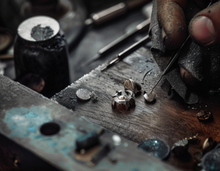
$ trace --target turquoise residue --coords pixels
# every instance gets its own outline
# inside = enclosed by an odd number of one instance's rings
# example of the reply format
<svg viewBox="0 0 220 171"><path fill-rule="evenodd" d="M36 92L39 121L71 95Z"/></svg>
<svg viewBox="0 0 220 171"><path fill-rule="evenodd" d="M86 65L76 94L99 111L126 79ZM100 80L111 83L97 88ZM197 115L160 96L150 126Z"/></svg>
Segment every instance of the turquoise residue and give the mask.
<svg viewBox="0 0 220 171"><path fill-rule="evenodd" d="M22 139L22 142L28 142L24 145L30 150L35 149L38 155L43 158L50 158L50 162L58 165L63 170L73 170L75 165L72 154L75 148L75 141L77 137L77 131L76 130L77 126L72 121L63 123L60 121L56 123L60 124L61 129L59 133L55 135L51 136L45 136L40 133L39 128L45 123L53 121L56 122L51 116L51 110L45 107L41 106L34 106L30 108L16 108L6 111L6 113L4 121L11 130L10 136L16 140L16 138ZM164 167L151 161L139 162L138 161L125 163L126 162L117 162L116 164L112 164L109 160L103 160L94 168L97 170L105 170L110 168L115 171L123 171L121 170L130 171L142 171L149 170L147 171L163 170L168 171ZM61 157L62 155L62 161L56 160ZM54 156L55 157L49 157L47 156Z"/></svg>
<svg viewBox="0 0 220 171"><path fill-rule="evenodd" d="M58 144L54 142L49 142L48 145L51 146L56 146Z"/></svg>
<svg viewBox="0 0 220 171"><path fill-rule="evenodd" d="M45 136L40 133L40 129L39 128L45 123L54 121L51 117L51 110L47 108L42 106L38 107L34 106L30 108L15 108L10 110L6 112L6 115L4 121L8 126L11 130L11 132L10 136L13 137L24 138L28 138L29 142L29 144L43 150L44 152L46 149L47 153L56 153L63 154L64 156L69 158L70 152L74 150L75 148L75 144L74 142L77 136L76 132L77 132L74 124L72 123L66 123L62 125L62 123L59 123L61 127L61 131L56 135L52 136ZM69 168L72 165L68 165Z"/></svg>
<svg viewBox="0 0 220 171"><path fill-rule="evenodd" d="M66 147L61 150L66 154L70 153L69 152L69 148Z"/></svg>
<svg viewBox="0 0 220 171"><path fill-rule="evenodd" d="M11 136L21 137L34 136L35 136L35 132L36 133L40 134L38 128L43 124L52 120L50 116L50 110L45 107L38 107L34 106L29 109L27 108L15 108L8 111L7 110L6 116L4 120L12 131Z"/></svg>
<svg viewBox="0 0 220 171"><path fill-rule="evenodd" d="M37 129L37 127L35 126L31 126L26 129L30 132L35 132Z"/></svg>
<svg viewBox="0 0 220 171"><path fill-rule="evenodd" d="M9 128L13 130L17 127L14 125L13 125Z"/></svg>
<svg viewBox="0 0 220 171"><path fill-rule="evenodd" d="M40 116L33 112L29 112L25 114L25 117L28 118L40 117Z"/></svg>
<svg viewBox="0 0 220 171"><path fill-rule="evenodd" d="M134 168L133 167L132 171L140 171L138 169Z"/></svg>

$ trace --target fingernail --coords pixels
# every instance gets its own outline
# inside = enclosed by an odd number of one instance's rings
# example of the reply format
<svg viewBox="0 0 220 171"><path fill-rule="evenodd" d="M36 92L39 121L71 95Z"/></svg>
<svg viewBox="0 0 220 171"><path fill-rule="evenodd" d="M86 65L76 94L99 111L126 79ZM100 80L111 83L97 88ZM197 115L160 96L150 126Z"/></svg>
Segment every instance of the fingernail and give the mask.
<svg viewBox="0 0 220 171"><path fill-rule="evenodd" d="M163 28L162 29L162 39L164 40L166 38L166 34Z"/></svg>
<svg viewBox="0 0 220 171"><path fill-rule="evenodd" d="M168 37L167 36L166 31L165 33L164 29L162 29L162 35L163 45L168 49L172 49L172 43Z"/></svg>
<svg viewBox="0 0 220 171"><path fill-rule="evenodd" d="M192 21L191 27L192 26L191 30L192 32L192 36L200 43L204 45L208 45L214 42L216 37L215 31L214 28L212 21L208 18L204 16L200 16L196 18Z"/></svg>

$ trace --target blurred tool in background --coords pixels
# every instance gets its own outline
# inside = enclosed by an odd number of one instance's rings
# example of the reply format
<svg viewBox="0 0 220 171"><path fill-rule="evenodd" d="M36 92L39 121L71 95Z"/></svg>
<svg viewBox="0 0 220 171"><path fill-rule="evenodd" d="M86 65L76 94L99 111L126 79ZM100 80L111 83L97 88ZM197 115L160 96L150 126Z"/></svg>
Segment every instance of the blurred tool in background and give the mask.
<svg viewBox="0 0 220 171"><path fill-rule="evenodd" d="M119 17L124 14L127 14L135 8L140 7L144 4L150 0L131 0L125 1L113 0L104 2L100 0L89 1L89 0L80 1L76 0L43 0L39 1L35 0L21 0L17 1L7 0L9 1L0 2L0 25L11 30L12 34L11 42L13 42L14 35L16 34L15 28L26 18L37 15L47 15L52 17L56 19L60 24L61 29L63 30L66 36L67 42L69 47L74 47L74 49L69 48L72 51L78 48L77 46L87 33L88 31L93 30L99 28L103 28L103 23L106 26L114 24L113 18L123 18ZM14 79L14 74L13 61L5 60L7 64L5 68L6 68L6 75L9 75L9 77ZM0 54L0 59L4 59L13 58L13 48L12 46L8 49L7 47L7 54ZM71 53L71 58L69 58L69 62L70 68L74 68L75 63L77 63L77 56ZM91 48L83 47L88 50L88 55L87 59L90 59L92 57L90 52L92 45ZM81 68L82 71L76 73L77 74L83 75L83 72L90 72L88 71L84 71L84 68ZM113 48L109 48L110 53L114 51ZM89 27L89 29L84 29L92 25L98 27ZM76 71L73 73L69 72L74 75ZM110 35L103 35L106 36L112 36ZM128 33L132 35L134 33ZM7 11L3 9L8 9ZM126 15L122 17L126 17ZM81 53L79 57L82 55Z"/></svg>
<svg viewBox="0 0 220 171"><path fill-rule="evenodd" d="M52 17L58 21L67 38L67 41L69 45L73 43L82 32L85 25L83 24L89 25L93 24L97 25L106 22L123 14L130 10L140 6L149 1L150 0L133 0L121 1L117 0L109 1L104 1L97 0L93 2L86 0L82 1L78 0L25 0L13 1L15 0L10 0L6 1L0 1L0 17L1 22L15 34L18 26L23 20L33 16L43 15Z"/></svg>
<svg viewBox="0 0 220 171"><path fill-rule="evenodd" d="M100 58L104 55L106 54L114 48L118 47L118 46L129 38L133 36L137 33L145 30L148 31L149 26L150 22L151 18L150 20L151 15L152 3L148 3L143 9L142 11L145 16L147 19L140 23L135 27L128 31L124 34L113 41L98 51L97 55L94 56L84 63L82 66L83 67L88 65L94 61L99 59Z"/></svg>

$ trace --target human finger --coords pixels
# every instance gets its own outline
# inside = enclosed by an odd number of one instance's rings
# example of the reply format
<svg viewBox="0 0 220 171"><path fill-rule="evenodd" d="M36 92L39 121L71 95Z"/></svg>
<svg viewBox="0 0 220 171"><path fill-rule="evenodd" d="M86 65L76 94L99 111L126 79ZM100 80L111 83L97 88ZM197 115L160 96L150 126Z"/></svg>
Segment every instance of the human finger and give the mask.
<svg viewBox="0 0 220 171"><path fill-rule="evenodd" d="M211 45L220 42L220 18L219 20L220 12L220 1L219 1L207 8L198 13L191 21L189 27L190 28L189 30L191 35L193 39L202 45L206 46L207 45Z"/></svg>
<svg viewBox="0 0 220 171"><path fill-rule="evenodd" d="M158 19L163 29L163 38L164 44L167 49L175 49L179 47L185 39L187 35L187 27L185 15L183 9L185 9L187 5L187 0L158 0L158 11L157 16L158 14Z"/></svg>

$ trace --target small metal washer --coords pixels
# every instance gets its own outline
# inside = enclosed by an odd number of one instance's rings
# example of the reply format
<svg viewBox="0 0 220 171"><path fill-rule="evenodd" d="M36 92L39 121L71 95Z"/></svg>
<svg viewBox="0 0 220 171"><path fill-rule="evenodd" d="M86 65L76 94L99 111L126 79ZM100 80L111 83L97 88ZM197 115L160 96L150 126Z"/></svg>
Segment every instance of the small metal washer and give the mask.
<svg viewBox="0 0 220 171"><path fill-rule="evenodd" d="M87 101L91 99L92 94L89 90L85 89L79 89L76 91L76 95L78 99L83 101Z"/></svg>

